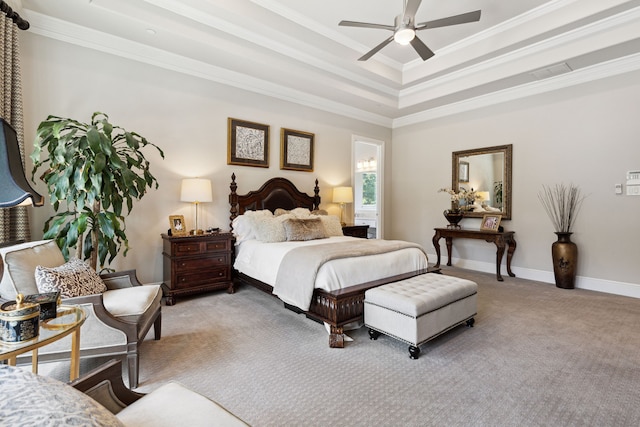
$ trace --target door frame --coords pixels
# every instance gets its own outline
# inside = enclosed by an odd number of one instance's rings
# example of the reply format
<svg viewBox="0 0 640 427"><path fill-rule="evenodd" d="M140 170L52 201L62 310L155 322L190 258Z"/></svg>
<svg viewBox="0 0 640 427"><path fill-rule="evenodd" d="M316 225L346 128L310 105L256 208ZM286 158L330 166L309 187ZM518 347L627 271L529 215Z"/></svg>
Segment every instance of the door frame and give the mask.
<svg viewBox="0 0 640 427"><path fill-rule="evenodd" d="M380 239L384 238L384 164L385 142L380 140L358 135L352 135L351 160L351 175L354 188L356 185L356 164L357 160L355 156L357 145L361 143L376 146L376 154L377 158L376 171L377 183L376 206L376 238ZM355 223L356 208L354 204L353 217ZM354 190L357 191L355 187Z"/></svg>

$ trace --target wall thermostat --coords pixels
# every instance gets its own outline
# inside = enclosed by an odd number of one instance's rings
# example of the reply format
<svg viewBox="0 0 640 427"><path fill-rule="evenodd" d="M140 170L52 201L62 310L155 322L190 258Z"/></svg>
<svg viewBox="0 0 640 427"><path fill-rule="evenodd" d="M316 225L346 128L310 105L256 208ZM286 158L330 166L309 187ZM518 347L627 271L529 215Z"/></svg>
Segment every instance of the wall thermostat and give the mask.
<svg viewBox="0 0 640 427"><path fill-rule="evenodd" d="M640 196L640 170L633 171L627 171L627 180L626 185L627 191L627 195L635 195Z"/></svg>

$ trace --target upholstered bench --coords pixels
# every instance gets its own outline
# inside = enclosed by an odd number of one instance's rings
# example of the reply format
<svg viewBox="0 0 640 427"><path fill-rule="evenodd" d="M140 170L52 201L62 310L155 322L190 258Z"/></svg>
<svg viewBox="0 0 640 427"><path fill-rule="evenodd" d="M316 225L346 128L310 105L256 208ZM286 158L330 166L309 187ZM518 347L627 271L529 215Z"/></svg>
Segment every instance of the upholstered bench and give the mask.
<svg viewBox="0 0 640 427"><path fill-rule="evenodd" d="M409 344L409 351L411 359L419 359L420 345L465 322L471 328L474 323L474 317L477 313L477 284L469 280L438 274L428 273L370 289L365 292L364 311L364 321L369 330L370 339L376 340L381 333Z"/></svg>

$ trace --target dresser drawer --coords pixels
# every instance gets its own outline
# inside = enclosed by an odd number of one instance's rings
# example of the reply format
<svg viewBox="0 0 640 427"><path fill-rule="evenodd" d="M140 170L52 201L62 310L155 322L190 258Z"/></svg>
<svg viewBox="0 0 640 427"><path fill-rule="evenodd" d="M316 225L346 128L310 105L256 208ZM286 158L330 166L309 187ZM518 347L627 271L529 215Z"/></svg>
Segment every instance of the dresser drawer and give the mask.
<svg viewBox="0 0 640 427"><path fill-rule="evenodd" d="M197 270L210 268L222 265L225 266L230 264L229 254L224 253L205 258L183 259L175 260L175 267L177 272L181 272L189 270Z"/></svg>
<svg viewBox="0 0 640 427"><path fill-rule="evenodd" d="M183 289L205 284L210 284L212 283L229 281L231 278L231 269L227 266L221 266L205 270L195 271L190 271L182 273L177 273L176 278L176 282L172 285L178 289Z"/></svg>

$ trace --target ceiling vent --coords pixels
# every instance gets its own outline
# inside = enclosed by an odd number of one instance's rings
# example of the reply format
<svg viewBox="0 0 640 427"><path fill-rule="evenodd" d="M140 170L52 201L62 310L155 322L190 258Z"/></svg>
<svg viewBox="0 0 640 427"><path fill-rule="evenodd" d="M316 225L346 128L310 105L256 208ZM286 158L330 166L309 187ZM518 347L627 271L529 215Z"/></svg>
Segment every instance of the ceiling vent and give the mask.
<svg viewBox="0 0 640 427"><path fill-rule="evenodd" d="M536 80L541 80L567 73L572 71L571 67L566 63L561 63L553 65L547 67L536 70L530 73Z"/></svg>

